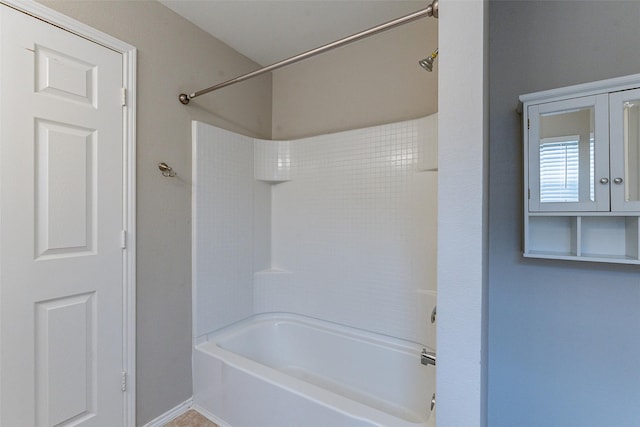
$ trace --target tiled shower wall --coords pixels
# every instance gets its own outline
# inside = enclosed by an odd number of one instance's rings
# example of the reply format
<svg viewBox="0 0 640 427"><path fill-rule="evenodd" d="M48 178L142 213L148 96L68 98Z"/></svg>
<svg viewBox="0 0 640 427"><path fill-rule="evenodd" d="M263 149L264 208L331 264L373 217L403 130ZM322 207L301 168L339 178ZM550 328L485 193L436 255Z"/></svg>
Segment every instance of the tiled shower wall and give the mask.
<svg viewBox="0 0 640 427"><path fill-rule="evenodd" d="M201 139L196 141L198 158L206 151L219 159L231 155L230 164L223 166L209 160L197 158L196 184L194 237L197 241L195 259L196 311L222 309L222 314L196 314L197 332L202 334L244 317L248 310L254 313L277 311L294 312L418 342L435 347L435 328L430 321L436 294L436 115L422 119L290 141L256 141L252 152L244 159L245 149L230 149L229 145L245 145L252 140L222 131L210 140ZM235 285L226 279L228 271L246 267L253 261L252 295L247 295L248 275L235 271L240 281ZM239 200L249 200L265 214L252 216L230 211ZM244 256L246 260L214 262L211 258L219 245L230 247L223 256ZM213 196L199 186L205 179L207 187L219 187ZM235 223L227 226L211 224L221 219ZM247 171L255 162L254 175L247 181ZM200 250L210 251L210 255L202 258ZM205 171L207 164L218 171ZM199 300L204 295L211 297L205 302ZM239 240L225 239L235 234ZM243 166L237 166L238 159L243 159ZM236 189L244 194L232 194Z"/></svg>
<svg viewBox="0 0 640 427"><path fill-rule="evenodd" d="M193 171L194 185L193 189L192 260L194 337L199 337L223 326L253 314L253 180L253 139L205 124L194 121L192 126L193 138Z"/></svg>

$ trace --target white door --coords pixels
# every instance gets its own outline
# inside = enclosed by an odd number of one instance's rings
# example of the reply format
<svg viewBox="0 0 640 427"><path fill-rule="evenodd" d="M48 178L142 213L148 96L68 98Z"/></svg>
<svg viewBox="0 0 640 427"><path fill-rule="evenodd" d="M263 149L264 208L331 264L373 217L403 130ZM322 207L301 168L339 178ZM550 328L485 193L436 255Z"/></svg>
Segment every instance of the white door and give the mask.
<svg viewBox="0 0 640 427"><path fill-rule="evenodd" d="M121 387L123 359L123 300L124 266L121 233L123 226L123 163L122 58L121 54L4 6L0 6L0 379L0 426L5 427L96 426L109 427L122 426L124 422L124 397Z"/></svg>

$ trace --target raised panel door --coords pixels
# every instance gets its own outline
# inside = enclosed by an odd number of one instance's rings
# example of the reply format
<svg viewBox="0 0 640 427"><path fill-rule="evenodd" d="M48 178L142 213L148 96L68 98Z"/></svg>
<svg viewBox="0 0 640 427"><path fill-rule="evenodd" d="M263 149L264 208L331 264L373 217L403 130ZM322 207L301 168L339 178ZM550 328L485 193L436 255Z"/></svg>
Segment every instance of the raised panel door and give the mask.
<svg viewBox="0 0 640 427"><path fill-rule="evenodd" d="M0 107L0 353L2 374L0 378L0 424L4 427L112 427L124 424L124 395L121 389L123 358L123 289L124 261L120 238L123 227L123 115L120 98L122 83L122 55L109 49L0 4L0 91L2 95Z"/></svg>

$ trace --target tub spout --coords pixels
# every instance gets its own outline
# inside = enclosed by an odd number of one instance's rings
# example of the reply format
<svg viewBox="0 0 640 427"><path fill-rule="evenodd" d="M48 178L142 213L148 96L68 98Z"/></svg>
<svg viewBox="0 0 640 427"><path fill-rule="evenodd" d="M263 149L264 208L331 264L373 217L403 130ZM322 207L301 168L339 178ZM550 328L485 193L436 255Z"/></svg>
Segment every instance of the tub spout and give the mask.
<svg viewBox="0 0 640 427"><path fill-rule="evenodd" d="M436 356L435 352L430 352L425 349L424 348L421 354L421 363L424 365L431 365L435 366L436 364Z"/></svg>

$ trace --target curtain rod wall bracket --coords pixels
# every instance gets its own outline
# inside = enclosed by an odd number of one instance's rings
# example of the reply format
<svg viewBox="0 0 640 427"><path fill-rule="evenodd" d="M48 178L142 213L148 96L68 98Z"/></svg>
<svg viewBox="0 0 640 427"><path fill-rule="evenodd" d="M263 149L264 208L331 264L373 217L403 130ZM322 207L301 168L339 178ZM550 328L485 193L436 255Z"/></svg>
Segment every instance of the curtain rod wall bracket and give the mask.
<svg viewBox="0 0 640 427"><path fill-rule="evenodd" d="M185 105L189 104L191 97L188 95L184 93L183 93L178 96L179 101L184 105Z"/></svg>
<svg viewBox="0 0 640 427"><path fill-rule="evenodd" d="M390 29L409 22L425 17L431 17L438 18L439 14L439 0L434 0L431 4L425 8L410 14L382 24L344 38L294 56L262 68L190 94L181 93L178 97L179 101L184 105L189 104L190 100L197 97L213 91L257 76L303 60L319 54L356 41L364 38Z"/></svg>
<svg viewBox="0 0 640 427"><path fill-rule="evenodd" d="M427 12L427 16L437 18L439 18L439 0L433 0L431 4L426 8Z"/></svg>

